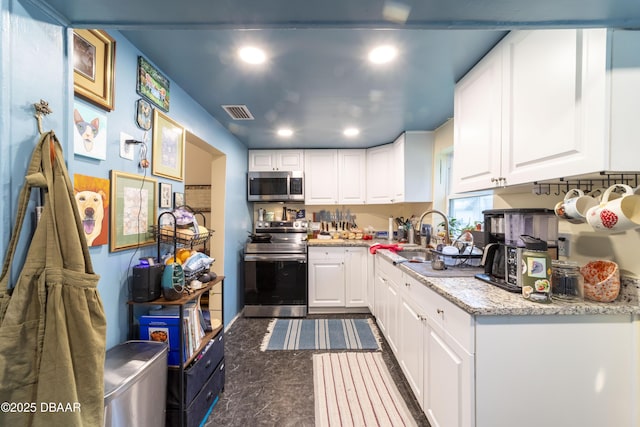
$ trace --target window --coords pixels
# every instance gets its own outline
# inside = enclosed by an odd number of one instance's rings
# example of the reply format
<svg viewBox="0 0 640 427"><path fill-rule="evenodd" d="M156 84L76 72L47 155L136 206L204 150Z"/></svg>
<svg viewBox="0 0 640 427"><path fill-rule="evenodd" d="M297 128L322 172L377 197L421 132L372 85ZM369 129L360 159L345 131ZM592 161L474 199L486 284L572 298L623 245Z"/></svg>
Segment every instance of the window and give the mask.
<svg viewBox="0 0 640 427"><path fill-rule="evenodd" d="M453 150L446 152L442 152L440 158L440 168L441 174L445 176L445 179L441 179L446 190L447 208L447 215L451 218L456 218L458 227L463 227L484 221L483 211L489 209L493 209L493 194L491 191L468 194L450 194L449 192L452 187L452 172Z"/></svg>
<svg viewBox="0 0 640 427"><path fill-rule="evenodd" d="M469 196L453 196L449 198L449 209L448 215L451 217L456 218L461 226L473 225L477 222L482 222L484 219L482 212L493 207L493 196L490 192L489 194L476 194Z"/></svg>

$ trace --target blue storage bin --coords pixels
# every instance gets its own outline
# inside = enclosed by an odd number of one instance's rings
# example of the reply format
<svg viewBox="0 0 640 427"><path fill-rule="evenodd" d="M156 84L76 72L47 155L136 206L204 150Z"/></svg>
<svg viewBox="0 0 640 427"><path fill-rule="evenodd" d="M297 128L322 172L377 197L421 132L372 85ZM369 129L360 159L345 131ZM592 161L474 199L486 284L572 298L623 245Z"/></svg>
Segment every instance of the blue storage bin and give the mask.
<svg viewBox="0 0 640 427"><path fill-rule="evenodd" d="M179 316L152 316L144 315L139 318L140 328L140 339L163 342L169 343L168 361L168 365L175 366L180 365L180 354L183 353L183 360L186 360L186 355L184 342L182 352L180 350L180 321Z"/></svg>

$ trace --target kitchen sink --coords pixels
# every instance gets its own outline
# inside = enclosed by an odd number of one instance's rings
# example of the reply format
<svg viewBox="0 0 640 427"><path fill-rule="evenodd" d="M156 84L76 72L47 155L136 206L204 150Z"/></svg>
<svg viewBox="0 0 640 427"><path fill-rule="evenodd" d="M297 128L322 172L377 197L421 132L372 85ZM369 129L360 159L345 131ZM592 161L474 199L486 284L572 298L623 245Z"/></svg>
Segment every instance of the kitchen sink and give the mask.
<svg viewBox="0 0 640 427"><path fill-rule="evenodd" d="M414 260L431 261L431 252L423 248L417 249L407 249L397 252L397 255L402 257L408 260Z"/></svg>
<svg viewBox="0 0 640 427"><path fill-rule="evenodd" d="M409 268L419 274L428 277L472 277L476 274L484 272L482 268L465 265L457 266L449 266L442 270L434 270L431 263L432 253L424 248L417 248L413 249L406 249L395 253L404 259L395 261L394 265L403 265Z"/></svg>

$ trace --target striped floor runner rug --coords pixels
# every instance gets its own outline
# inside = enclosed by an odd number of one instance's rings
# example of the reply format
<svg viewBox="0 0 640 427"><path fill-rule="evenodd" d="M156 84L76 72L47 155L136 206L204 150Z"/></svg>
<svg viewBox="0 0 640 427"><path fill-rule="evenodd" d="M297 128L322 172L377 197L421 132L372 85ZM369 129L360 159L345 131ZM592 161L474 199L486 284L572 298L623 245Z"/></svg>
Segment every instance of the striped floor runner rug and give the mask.
<svg viewBox="0 0 640 427"><path fill-rule="evenodd" d="M380 352L343 352L335 353L313 354L315 408L315 427L386 426L417 426L404 401L391 377Z"/></svg>
<svg viewBox="0 0 640 427"><path fill-rule="evenodd" d="M372 329L370 319L274 319L269 326L268 332L265 336L261 347L261 351L270 350L379 350L379 339Z"/></svg>

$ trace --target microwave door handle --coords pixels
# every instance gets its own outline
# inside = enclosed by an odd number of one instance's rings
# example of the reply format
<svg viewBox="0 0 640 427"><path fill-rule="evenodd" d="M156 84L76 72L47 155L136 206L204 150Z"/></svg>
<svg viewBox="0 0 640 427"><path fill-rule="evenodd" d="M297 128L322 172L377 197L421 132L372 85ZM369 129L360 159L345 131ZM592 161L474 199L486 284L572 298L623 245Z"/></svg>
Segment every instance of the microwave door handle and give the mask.
<svg viewBox="0 0 640 427"><path fill-rule="evenodd" d="M287 194L286 195L287 199L290 199L291 197L291 175L289 174L287 174L287 181L286 190ZM286 221L286 218L283 218L283 221Z"/></svg>

